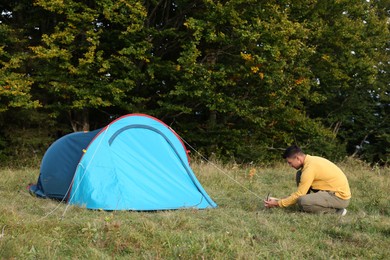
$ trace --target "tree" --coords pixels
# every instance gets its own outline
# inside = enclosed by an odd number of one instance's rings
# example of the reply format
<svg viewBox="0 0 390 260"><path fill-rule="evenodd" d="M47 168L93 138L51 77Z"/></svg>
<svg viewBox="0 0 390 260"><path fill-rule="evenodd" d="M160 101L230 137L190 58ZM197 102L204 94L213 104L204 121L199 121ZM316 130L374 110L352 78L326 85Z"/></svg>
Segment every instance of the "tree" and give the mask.
<svg viewBox="0 0 390 260"><path fill-rule="evenodd" d="M386 74L386 64L388 64L388 41L389 37L388 22L388 17L381 12L377 2L363 1L313 1L305 10L300 5L292 7L292 17L298 21L306 23L311 32L310 37L310 45L315 47L316 51L311 57L309 65L317 84L313 85L312 92L321 97L319 102L311 100L306 100L310 118L318 118L326 126L330 128L340 141L345 143L349 154L361 154L363 146L367 146L371 138L383 132L386 119L383 115L389 85L380 83ZM369 153L375 153L372 149Z"/></svg>
<svg viewBox="0 0 390 260"><path fill-rule="evenodd" d="M142 88L142 71L143 64L148 62L149 42L141 37L146 11L139 1L89 1L85 2L73 1L62 2L46 1L36 1L36 5L55 15L55 22L50 30L42 35L42 44L30 47L35 55L35 59L40 65L39 71L35 71L38 87L46 92L45 96L51 98L46 101L45 107L51 109L55 113L67 112L74 131L81 130L89 130L89 120L88 113L91 108L101 108L115 106L124 107L128 110L133 110L140 101L132 91L136 88Z"/></svg>
<svg viewBox="0 0 390 260"><path fill-rule="evenodd" d="M124 1L102 0L75 1L35 0L9 1L1 6L0 41L1 108L0 125L12 114L22 118L25 113L13 109L27 108L35 118L49 118L57 121L57 129L67 118L74 132L100 126L105 116L99 115L101 111L110 115L138 112L154 115L173 127L188 141L206 155L214 154L239 161L263 161L276 158L287 145L297 143L307 151L333 158L339 158L347 152L371 160L385 160L389 150L380 144L388 141L388 119L389 99L388 70L389 30L387 6L383 1L331 1L301 0L297 1L231 0L222 1L202 0L128 0ZM15 124L20 125L23 120L17 119Z"/></svg>
<svg viewBox="0 0 390 260"><path fill-rule="evenodd" d="M28 41L26 34L29 28L24 28L17 23L18 21L23 20L23 14L19 12L11 12L12 3L10 6L5 6L1 8L2 12L0 16L0 102L0 113L6 111L11 108L25 108L29 109L38 107L40 105L38 100L34 100L31 95L30 90L34 80L27 74L28 68L25 62L28 58L28 53L26 53L24 47ZM18 5L23 6L23 2Z"/></svg>

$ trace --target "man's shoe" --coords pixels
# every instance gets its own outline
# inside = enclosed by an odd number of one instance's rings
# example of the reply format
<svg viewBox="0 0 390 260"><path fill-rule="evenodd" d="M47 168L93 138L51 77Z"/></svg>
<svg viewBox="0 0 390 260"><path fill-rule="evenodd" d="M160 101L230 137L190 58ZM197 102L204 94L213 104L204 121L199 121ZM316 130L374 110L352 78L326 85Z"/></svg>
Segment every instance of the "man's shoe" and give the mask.
<svg viewBox="0 0 390 260"><path fill-rule="evenodd" d="M347 214L347 210L344 208L340 209L339 209L335 212L338 214L342 216L345 216Z"/></svg>

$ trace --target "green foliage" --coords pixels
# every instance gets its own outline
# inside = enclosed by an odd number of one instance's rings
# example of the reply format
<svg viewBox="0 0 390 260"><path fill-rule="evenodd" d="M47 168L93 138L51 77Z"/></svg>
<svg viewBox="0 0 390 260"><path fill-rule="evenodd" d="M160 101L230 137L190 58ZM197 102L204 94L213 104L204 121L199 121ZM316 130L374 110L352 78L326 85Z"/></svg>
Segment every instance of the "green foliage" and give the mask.
<svg viewBox="0 0 390 260"><path fill-rule="evenodd" d="M207 210L185 210L150 212L93 211L71 206L66 210L66 204L30 196L25 188L27 183L36 181L39 171L36 167L19 169L9 168L0 168L0 233L0 250L2 258L45 259L104 259L108 258L129 259L157 258L164 259L196 259L200 258L223 259L265 259L269 258L288 259L304 259L308 258L323 259L333 258L386 259L390 257L387 247L390 241L390 207L387 194L390 178L389 168L378 168L374 170L359 161L354 160L340 164L350 181L353 197L347 215L341 218L336 215L316 215L301 213L295 208L266 210L262 208L262 200L269 191L274 196L284 196L291 193L295 188L294 171L285 164L272 167L262 167L255 165L244 167L232 164L224 165L217 163L195 162L192 166L199 180L212 198L218 203L218 208Z"/></svg>
<svg viewBox="0 0 390 260"><path fill-rule="evenodd" d="M265 161L278 158L281 150L293 143L299 144L307 151L339 159L348 154L374 162L388 163L388 145L389 62L389 40L388 8L383 1L323 1L311 0L289 1L236 0L220 1L199 0L125 1L102 0L80 1L37 0L33 2L12 0L0 6L0 114L16 108L35 110L40 107L40 112L55 120L59 129L66 120L74 131L87 130L109 120L107 116L136 112L151 114L171 125L187 140L207 156L216 156L227 161L233 159L238 162ZM9 139L2 134L0 138L5 148Z"/></svg>
<svg viewBox="0 0 390 260"><path fill-rule="evenodd" d="M42 69L35 73L39 83L38 87L47 93L52 99L46 106L54 111L80 111L92 108L101 108L113 106L125 107L129 108L136 105L136 98L131 98L133 89L137 87L142 78L142 74L140 70L141 64L149 61L147 52L149 48L147 41L142 40L142 29L146 13L142 5L136 1L129 2L101 1L82 3L75 1L62 2L58 4L51 1L37 1L36 5L54 14L56 19L51 30L42 34L42 44L30 47L34 54L35 61L39 63Z"/></svg>
<svg viewBox="0 0 390 260"><path fill-rule="evenodd" d="M311 56L310 67L318 84L313 85L313 90L324 98L319 102L313 102L308 98L308 109L311 118L318 117L325 126L329 127L341 142L346 143L347 153L352 154L358 154L364 158L375 156L383 157L383 148L376 139L383 134L388 117L384 115L384 111L388 109L389 84L383 79L387 77L388 66L389 26L385 21L389 18L379 14L380 10L375 3L368 1L320 1L311 5L305 10L297 8L293 11L294 18L305 22L310 30L310 44L316 47L316 52ZM371 153L375 148L378 153ZM367 145L367 149L362 147Z"/></svg>
<svg viewBox="0 0 390 260"><path fill-rule="evenodd" d="M6 24L0 23L0 102L0 113L6 111L10 108L28 108L32 109L37 107L41 104L36 100L32 100L30 90L33 83L33 79L25 74L25 67L24 63L27 55L18 47L23 44L23 39L20 39L22 33L20 29L14 29Z"/></svg>
<svg viewBox="0 0 390 260"><path fill-rule="evenodd" d="M0 164L16 167L14 166L39 166L42 156L52 142L63 134L70 132L70 129L61 128L59 124L52 118L48 118L46 114L36 110L29 110L11 109L5 113L0 114L0 124L4 126L0 131L0 135L3 139L0 139Z"/></svg>
<svg viewBox="0 0 390 260"><path fill-rule="evenodd" d="M313 125L305 113L303 100L310 98L310 72L307 68L307 62L314 49L306 44L309 32L302 24L291 22L284 8L270 4L259 5L249 9L244 7L242 1L230 1L224 4L209 1L205 5L205 10L190 17L183 24L193 35L183 43L176 71L177 83L172 90L163 96L164 100L159 103L163 107L174 111L168 111L180 116L175 116L176 121L186 120L183 115L197 121L202 120L205 124L193 126L198 133L200 128L205 137L189 138L199 144L202 139L211 141L212 146L208 154L220 150L222 154L242 160L267 160L275 157L273 147L279 148L295 141L310 142L304 137L298 140L302 134L308 135L307 127L312 134L308 138L320 137L325 131L319 124L314 128L302 124ZM177 106L169 106L172 100L181 105ZM187 131L191 129L191 125L186 124Z"/></svg>

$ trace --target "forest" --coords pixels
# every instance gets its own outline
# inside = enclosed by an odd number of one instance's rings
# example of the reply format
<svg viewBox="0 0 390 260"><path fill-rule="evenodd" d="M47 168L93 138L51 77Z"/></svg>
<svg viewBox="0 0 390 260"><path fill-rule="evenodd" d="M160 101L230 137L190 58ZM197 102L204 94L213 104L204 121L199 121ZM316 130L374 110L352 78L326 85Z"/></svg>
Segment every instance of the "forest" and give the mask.
<svg viewBox="0 0 390 260"><path fill-rule="evenodd" d="M390 165L390 69L390 2L386 0L269 0L80 0L0 0L0 163L16 162L22 159L40 157L54 140L70 132L94 130L104 126L120 116L131 113L144 113L158 118L174 129L194 149L208 158L214 157L226 161L241 163L265 163L280 159L282 151L289 145L297 144L307 152L337 160L350 156L378 165Z"/></svg>

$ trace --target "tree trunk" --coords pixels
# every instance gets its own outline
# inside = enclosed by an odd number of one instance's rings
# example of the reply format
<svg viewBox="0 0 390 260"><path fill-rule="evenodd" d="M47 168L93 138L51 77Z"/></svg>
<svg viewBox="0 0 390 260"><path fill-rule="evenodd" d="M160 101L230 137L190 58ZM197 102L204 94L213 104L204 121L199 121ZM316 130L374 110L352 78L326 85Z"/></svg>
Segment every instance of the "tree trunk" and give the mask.
<svg viewBox="0 0 390 260"><path fill-rule="evenodd" d="M88 131L90 130L89 117L89 110L86 108L83 109L78 111L71 111L68 113L70 122L73 130L74 132L83 131Z"/></svg>

